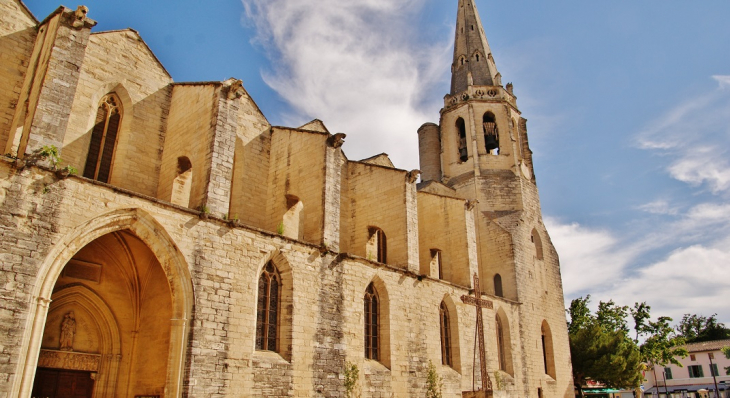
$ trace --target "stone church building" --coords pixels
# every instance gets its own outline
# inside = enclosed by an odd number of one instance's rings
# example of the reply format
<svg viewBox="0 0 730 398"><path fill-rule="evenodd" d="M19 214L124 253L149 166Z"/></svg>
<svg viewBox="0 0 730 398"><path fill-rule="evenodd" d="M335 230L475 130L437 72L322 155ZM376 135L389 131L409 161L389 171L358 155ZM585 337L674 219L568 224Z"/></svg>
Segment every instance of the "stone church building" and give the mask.
<svg viewBox="0 0 730 398"><path fill-rule="evenodd" d="M571 368L558 257L543 223L525 120L520 115L511 83L503 86L473 0L459 0L451 86L437 124L427 122L418 130L421 170L398 170L384 153L361 161L348 159L343 151L344 134L332 134L319 119L296 128L272 126L239 81L175 83L137 32L132 29L94 32L88 8L60 8L39 21L20 0L0 0L0 194L0 397L345 397L345 368L358 367L353 391L360 397L425 397L429 361L443 379L442 396L573 397ZM477 311L481 311L483 344L478 344ZM467 393L491 387L491 394Z"/></svg>

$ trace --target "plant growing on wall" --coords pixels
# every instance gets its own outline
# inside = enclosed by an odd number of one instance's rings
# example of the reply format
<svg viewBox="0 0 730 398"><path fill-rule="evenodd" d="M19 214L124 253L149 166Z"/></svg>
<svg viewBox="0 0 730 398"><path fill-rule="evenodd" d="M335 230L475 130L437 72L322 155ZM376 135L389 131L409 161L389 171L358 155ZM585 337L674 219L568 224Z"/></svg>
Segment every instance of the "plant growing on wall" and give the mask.
<svg viewBox="0 0 730 398"><path fill-rule="evenodd" d="M345 365L344 375L345 379L344 383L345 387L345 398L355 398L359 396L356 392L358 380L359 380L359 370L356 364L352 363L348 361Z"/></svg>
<svg viewBox="0 0 730 398"><path fill-rule="evenodd" d="M48 145L42 147L38 152L38 157L42 159L47 159L51 164L54 170L61 161L60 155L57 147L53 145Z"/></svg>
<svg viewBox="0 0 730 398"><path fill-rule="evenodd" d="M502 390L504 387L504 382L501 376L501 373L497 370L495 370L494 373L495 384L495 388L498 390Z"/></svg>
<svg viewBox="0 0 730 398"><path fill-rule="evenodd" d="M429 360L427 375L426 392L426 398L442 398L442 392L443 382L442 378L438 374L435 365Z"/></svg>

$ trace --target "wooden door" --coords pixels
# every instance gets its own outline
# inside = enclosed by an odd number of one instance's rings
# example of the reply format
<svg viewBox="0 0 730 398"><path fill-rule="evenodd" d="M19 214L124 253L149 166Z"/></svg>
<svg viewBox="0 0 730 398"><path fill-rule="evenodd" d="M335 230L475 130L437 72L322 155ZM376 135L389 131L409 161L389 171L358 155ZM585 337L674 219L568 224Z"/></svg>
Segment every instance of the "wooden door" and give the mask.
<svg viewBox="0 0 730 398"><path fill-rule="evenodd" d="M94 381L91 377L91 372L61 370L57 369L50 369L38 368L36 374L33 390L31 397L34 398L92 398Z"/></svg>

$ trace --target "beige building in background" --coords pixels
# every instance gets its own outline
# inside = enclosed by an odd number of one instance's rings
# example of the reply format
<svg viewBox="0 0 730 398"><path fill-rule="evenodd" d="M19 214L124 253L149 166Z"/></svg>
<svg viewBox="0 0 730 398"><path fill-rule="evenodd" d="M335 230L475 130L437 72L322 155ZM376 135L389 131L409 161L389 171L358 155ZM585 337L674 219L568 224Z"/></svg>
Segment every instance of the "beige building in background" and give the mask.
<svg viewBox="0 0 730 398"><path fill-rule="evenodd" d="M493 307L482 309L487 371L496 397L573 397L571 368L558 257L543 223L526 128L510 83L503 86L472 0L459 0L451 91L446 97L439 124L426 123L418 130L422 172L396 169L385 154L359 161L349 160L342 150L344 134L332 134L319 119L297 128L271 126L239 81L175 83L135 30L96 32L84 6L74 10L62 7L39 22L19 0L0 0L0 149L0 295L0 397L343 397L347 362L360 369L355 389L364 397L424 397L430 361L443 379L444 397L459 397L482 386L475 335L476 307L462 303L461 296L475 297L473 275L481 279L479 296ZM62 173L68 164L79 170L76 176ZM54 169L55 147L63 160Z"/></svg>
<svg viewBox="0 0 730 398"><path fill-rule="evenodd" d="M671 364L649 368L645 373L645 380L643 384L644 397L675 398L699 398L705 396L711 398L730 398L730 377L727 373L726 369L730 368L730 359L726 358L722 351L723 347L730 347L730 339L694 343L690 343L685 346L689 354L684 358L676 357L682 367ZM714 393L716 384L718 395Z"/></svg>

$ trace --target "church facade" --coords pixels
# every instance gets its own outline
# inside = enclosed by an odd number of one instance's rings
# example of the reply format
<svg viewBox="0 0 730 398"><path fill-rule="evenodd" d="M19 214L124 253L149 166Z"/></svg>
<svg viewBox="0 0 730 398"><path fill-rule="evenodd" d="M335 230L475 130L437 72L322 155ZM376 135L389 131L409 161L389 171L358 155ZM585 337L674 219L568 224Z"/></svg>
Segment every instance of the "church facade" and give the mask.
<svg viewBox="0 0 730 398"><path fill-rule="evenodd" d="M18 0L0 0L0 217L0 397L344 397L350 391L360 397L425 397L429 368L439 373L444 397L475 396L469 392L489 389L494 397L573 397L572 376L558 256L543 225L525 119L520 115L511 83L503 86L473 0L459 0L451 87L437 124L427 122L418 130L421 170L398 170L384 154L355 162L343 153L344 134L332 134L319 119L297 128L272 126L239 81L176 83L134 29L93 33L87 7L60 8L40 21ZM481 311L481 333L477 333L477 311Z"/></svg>

